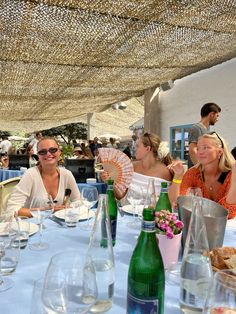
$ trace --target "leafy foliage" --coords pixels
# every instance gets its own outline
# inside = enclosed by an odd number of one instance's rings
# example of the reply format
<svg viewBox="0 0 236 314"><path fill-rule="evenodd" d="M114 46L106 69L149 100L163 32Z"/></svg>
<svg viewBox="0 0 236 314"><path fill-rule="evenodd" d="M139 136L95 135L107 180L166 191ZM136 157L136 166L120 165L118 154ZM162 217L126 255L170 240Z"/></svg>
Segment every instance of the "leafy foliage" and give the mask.
<svg viewBox="0 0 236 314"><path fill-rule="evenodd" d="M87 137L87 128L86 124L80 122L78 123L74 123L68 124L42 131L43 136L47 136L52 137L60 136L64 141L67 145L71 145L72 141L76 139L86 139Z"/></svg>
<svg viewBox="0 0 236 314"><path fill-rule="evenodd" d="M7 131L0 131L0 138L4 137L5 135L7 137L11 135L11 133Z"/></svg>

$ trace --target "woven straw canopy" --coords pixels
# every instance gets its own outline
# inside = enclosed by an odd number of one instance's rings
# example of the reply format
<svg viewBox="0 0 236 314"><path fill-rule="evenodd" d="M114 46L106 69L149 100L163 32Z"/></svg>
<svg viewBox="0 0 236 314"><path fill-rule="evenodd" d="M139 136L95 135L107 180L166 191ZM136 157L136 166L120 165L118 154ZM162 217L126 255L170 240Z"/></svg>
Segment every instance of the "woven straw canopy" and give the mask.
<svg viewBox="0 0 236 314"><path fill-rule="evenodd" d="M17 130L34 131L72 122L86 121L86 114L94 112L100 113L109 108L112 103L125 100L142 95L147 88L158 85L171 79L176 79L223 62L236 56L236 0L230 0L97 0L54 0L30 1L0 0L0 126L1 130ZM132 118L126 114L129 125L136 121L141 115Z"/></svg>

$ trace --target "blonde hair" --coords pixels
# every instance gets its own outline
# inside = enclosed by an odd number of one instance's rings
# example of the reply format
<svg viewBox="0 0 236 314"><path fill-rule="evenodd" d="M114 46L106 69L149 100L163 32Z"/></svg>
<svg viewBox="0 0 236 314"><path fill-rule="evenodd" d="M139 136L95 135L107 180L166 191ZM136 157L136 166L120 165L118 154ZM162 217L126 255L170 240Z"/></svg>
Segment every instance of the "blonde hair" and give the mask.
<svg viewBox="0 0 236 314"><path fill-rule="evenodd" d="M59 145L58 142L55 138L51 137L44 137L38 141L37 146L37 150L38 148L40 143L46 140L53 140L56 144L58 147L59 149Z"/></svg>
<svg viewBox="0 0 236 314"><path fill-rule="evenodd" d="M171 164L172 160L171 156L169 153L168 143L166 142L162 142L159 137L159 136L153 133L144 133L140 138L142 142L145 147L150 146L153 153L156 159L160 160L162 162L167 166L167 165Z"/></svg>
<svg viewBox="0 0 236 314"><path fill-rule="evenodd" d="M212 133L205 134L201 136L200 136L198 140L204 138L212 140L215 146L222 151L222 153L219 159L219 168L222 172L226 172L231 170L233 165L235 162L235 160L233 156L230 152L226 143L224 139L215 132L210 132ZM201 167L200 163L199 163L195 166L197 167Z"/></svg>

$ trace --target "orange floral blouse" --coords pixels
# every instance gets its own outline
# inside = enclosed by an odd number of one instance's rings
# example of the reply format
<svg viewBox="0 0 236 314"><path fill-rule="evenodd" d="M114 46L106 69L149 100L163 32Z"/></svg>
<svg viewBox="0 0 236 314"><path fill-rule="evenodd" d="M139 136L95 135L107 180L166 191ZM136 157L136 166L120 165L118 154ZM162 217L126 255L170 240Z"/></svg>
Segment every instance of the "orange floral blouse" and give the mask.
<svg viewBox="0 0 236 314"><path fill-rule="evenodd" d="M192 167L185 173L180 187L180 195L186 195L188 187L197 187L201 188L203 196L204 197L210 199L211 199L202 177L200 169L198 169L194 167ZM231 171L229 171L224 181L219 189L216 194L215 198L213 199L212 200L218 203L227 209L229 214L227 219L233 219L236 215L236 204L228 204L226 201L226 196L230 187L231 175Z"/></svg>

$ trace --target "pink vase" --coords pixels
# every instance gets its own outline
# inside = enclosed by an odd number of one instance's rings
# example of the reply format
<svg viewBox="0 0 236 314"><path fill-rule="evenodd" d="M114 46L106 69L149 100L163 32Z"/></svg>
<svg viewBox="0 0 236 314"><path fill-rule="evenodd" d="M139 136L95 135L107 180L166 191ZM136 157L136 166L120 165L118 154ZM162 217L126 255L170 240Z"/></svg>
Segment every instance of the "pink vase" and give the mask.
<svg viewBox="0 0 236 314"><path fill-rule="evenodd" d="M181 233L176 235L171 239L167 238L166 235L159 234L155 234L158 240L159 247L162 257L165 270L166 269L173 269L178 261L179 252L180 248L182 232Z"/></svg>

